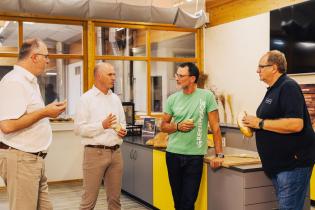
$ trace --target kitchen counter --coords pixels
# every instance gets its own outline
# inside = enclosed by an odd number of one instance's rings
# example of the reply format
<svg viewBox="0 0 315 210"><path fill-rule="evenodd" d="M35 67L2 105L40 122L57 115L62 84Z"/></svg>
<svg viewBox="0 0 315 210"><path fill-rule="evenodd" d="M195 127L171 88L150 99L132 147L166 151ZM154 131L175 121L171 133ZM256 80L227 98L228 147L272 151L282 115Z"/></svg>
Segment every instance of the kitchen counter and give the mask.
<svg viewBox="0 0 315 210"><path fill-rule="evenodd" d="M256 209L269 210L273 208L277 208L277 203L272 184L270 180L266 176L262 170L261 164L253 164L237 166L226 168L223 167L217 170L211 169L209 164L204 162L203 173L197 200L196 203L196 209L205 210L225 209L244 210L252 210ZM165 149L156 148L144 144L147 139L139 136L133 137L125 137L122 146L122 152L125 164L122 189L127 192L139 198L149 204L160 209L173 209L173 203L171 191L169 184L165 156ZM235 155L246 154L252 156L258 156L257 152L229 147L223 147L225 155ZM214 154L214 148L209 148L206 157ZM147 188L140 188L145 185Z"/></svg>
<svg viewBox="0 0 315 210"><path fill-rule="evenodd" d="M150 138L143 138L140 136L130 136L124 138L124 142L126 142L140 146L152 149L161 151L165 151L165 148L156 148L152 146L146 145L145 142ZM250 165L232 166L227 169L235 170L243 173L250 172L258 171L262 171L262 167L261 164L248 164ZM229 147L223 147L224 154L227 155L233 155L246 154L256 156L258 155L258 153L253 151L246 150ZM214 154L214 148L209 148L206 156L210 156Z"/></svg>

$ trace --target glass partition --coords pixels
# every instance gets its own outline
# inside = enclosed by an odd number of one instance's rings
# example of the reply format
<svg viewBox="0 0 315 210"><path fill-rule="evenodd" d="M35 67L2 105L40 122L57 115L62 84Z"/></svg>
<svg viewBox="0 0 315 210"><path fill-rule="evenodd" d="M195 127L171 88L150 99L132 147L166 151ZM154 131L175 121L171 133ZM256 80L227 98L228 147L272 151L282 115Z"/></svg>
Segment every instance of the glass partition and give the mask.
<svg viewBox="0 0 315 210"><path fill-rule="evenodd" d="M117 27L118 28L110 27L96 27L96 55L102 55L125 56L146 56L146 30L142 29L125 28Z"/></svg>
<svg viewBox="0 0 315 210"><path fill-rule="evenodd" d="M82 26L76 25L54 24L45 23L27 22L23 22L23 40L30 38L37 37L42 39L46 44L48 48L49 54L82 54L82 32L83 30Z"/></svg>
<svg viewBox="0 0 315 210"><path fill-rule="evenodd" d="M15 21L10 21L0 20L0 53L17 53L18 51L18 23Z"/></svg>
<svg viewBox="0 0 315 210"><path fill-rule="evenodd" d="M154 57L172 57L193 58L196 56L195 53L196 48L195 39L195 33L191 32L166 31L151 30L150 32L151 42L151 56Z"/></svg>
<svg viewBox="0 0 315 210"><path fill-rule="evenodd" d="M176 72L178 63L172 62L152 62L151 65L151 107L152 113L159 114L157 113L162 113L164 110L165 104L167 99L170 95L178 90L176 83L175 76L174 76Z"/></svg>
<svg viewBox="0 0 315 210"><path fill-rule="evenodd" d="M64 114L67 115L73 116L75 112L75 108L78 101L83 92L83 64L82 60L74 59L50 59L50 62L45 71L42 75L38 77L38 80L43 99L46 105L52 102L56 101L60 101L67 100L68 106Z"/></svg>

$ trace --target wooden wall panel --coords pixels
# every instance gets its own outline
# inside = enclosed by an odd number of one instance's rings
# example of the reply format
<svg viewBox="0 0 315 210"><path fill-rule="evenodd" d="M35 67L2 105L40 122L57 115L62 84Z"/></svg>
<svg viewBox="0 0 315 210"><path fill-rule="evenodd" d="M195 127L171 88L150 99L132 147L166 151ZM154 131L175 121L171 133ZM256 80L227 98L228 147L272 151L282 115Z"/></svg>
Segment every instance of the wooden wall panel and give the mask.
<svg viewBox="0 0 315 210"><path fill-rule="evenodd" d="M207 2L206 9L209 14L210 22L209 27L213 26L218 25L248 17L253 16L286 6L292 5L298 3L304 2L307 0L248 0L235 0L233 1L226 1L222 2L222 4Z"/></svg>

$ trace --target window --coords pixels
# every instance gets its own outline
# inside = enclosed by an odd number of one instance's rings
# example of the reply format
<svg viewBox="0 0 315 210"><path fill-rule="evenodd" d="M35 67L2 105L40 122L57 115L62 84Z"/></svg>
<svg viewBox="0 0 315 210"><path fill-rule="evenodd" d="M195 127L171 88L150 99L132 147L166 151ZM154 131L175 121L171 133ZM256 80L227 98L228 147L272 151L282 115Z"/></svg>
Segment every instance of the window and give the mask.
<svg viewBox="0 0 315 210"><path fill-rule="evenodd" d="M142 29L125 28L119 27L96 27L96 54L99 55L127 56L146 56L146 30Z"/></svg>
<svg viewBox="0 0 315 210"><path fill-rule="evenodd" d="M72 59L50 59L50 62L46 69L45 73L38 77L38 81L43 98L46 105L52 102L56 101L60 101L67 100L68 106L64 114L71 116L75 114L75 108L78 101L83 92L83 64L82 60Z"/></svg>
<svg viewBox="0 0 315 210"><path fill-rule="evenodd" d="M18 51L18 35L17 37L18 31L18 24L16 21L12 21L0 20L0 53L17 53Z"/></svg>
<svg viewBox="0 0 315 210"><path fill-rule="evenodd" d="M36 37L40 38L44 41L48 48L50 54L82 54L82 33L83 29L82 26L75 25L55 24L42 23L30 22L23 22L23 40L30 38Z"/></svg>
<svg viewBox="0 0 315 210"><path fill-rule="evenodd" d="M193 58L195 57L195 33L191 32L166 31L162 31L152 30L150 31L151 35L151 56L154 57L188 57L188 55Z"/></svg>
<svg viewBox="0 0 315 210"><path fill-rule="evenodd" d="M135 106L135 113L138 115L146 115L147 111L147 62L143 61L133 61L111 60L102 60L105 62L111 63L114 67L116 74L116 81L114 87L114 91L120 98L122 102L134 102ZM99 62L101 61L96 61Z"/></svg>

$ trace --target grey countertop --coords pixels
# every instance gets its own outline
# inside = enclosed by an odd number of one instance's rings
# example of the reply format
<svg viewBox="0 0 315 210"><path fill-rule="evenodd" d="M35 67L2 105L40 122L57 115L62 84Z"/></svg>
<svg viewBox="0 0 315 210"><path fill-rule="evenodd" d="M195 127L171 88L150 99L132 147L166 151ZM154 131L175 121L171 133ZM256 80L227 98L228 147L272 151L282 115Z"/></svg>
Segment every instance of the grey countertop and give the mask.
<svg viewBox="0 0 315 210"><path fill-rule="evenodd" d="M139 136L129 136L124 138L124 142L126 142L144 147L162 151L165 151L165 149L161 148L154 148L153 146L149 146L144 143L150 138L146 138ZM250 172L258 171L262 171L262 165L260 164L253 164L249 165L233 166L229 168L227 169L229 169L238 171L243 173ZM246 154L256 156L258 156L258 153L252 151L229 147L225 147L223 148L224 154L233 155ZM213 148L209 148L206 156L210 156L214 154L214 150Z"/></svg>

